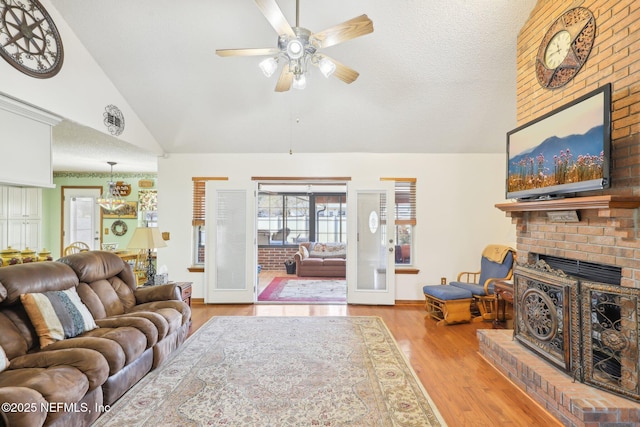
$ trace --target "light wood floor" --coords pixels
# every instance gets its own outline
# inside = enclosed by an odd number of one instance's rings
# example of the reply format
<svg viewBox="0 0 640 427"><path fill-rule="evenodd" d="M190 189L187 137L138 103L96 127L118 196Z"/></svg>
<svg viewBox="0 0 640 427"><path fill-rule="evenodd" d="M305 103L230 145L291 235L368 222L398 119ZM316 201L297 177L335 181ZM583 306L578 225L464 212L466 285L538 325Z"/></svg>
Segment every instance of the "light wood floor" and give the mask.
<svg viewBox="0 0 640 427"><path fill-rule="evenodd" d="M192 333L213 316L378 316L383 319L409 360L420 380L437 406L446 422L452 427L535 426L561 426L559 422L499 373L478 354L477 329L491 327L490 323L476 323L437 327L432 319L425 319L423 304L405 304L392 307L381 306L327 305L277 305L273 304L237 305L207 305L195 301L192 305Z"/></svg>

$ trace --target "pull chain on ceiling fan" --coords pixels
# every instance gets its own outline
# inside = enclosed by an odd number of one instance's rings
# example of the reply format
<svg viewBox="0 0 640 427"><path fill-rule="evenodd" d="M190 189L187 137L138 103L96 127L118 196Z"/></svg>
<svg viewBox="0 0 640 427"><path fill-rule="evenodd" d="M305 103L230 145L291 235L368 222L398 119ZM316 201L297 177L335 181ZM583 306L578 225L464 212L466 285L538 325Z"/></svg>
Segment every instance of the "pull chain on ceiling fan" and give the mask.
<svg viewBox="0 0 640 427"><path fill-rule="evenodd" d="M292 87L302 90L306 84L306 71L309 63L319 68L322 74L326 77L333 75L349 85L358 78L359 73L347 66L323 54L317 53L319 49L326 48L373 32L373 23L365 14L319 32L315 33L299 26L299 0L296 0L296 24L294 28L290 26L275 0L255 0L258 7L270 24L278 34L278 40L277 47L265 48L217 49L216 54L222 57L235 56L270 56L259 64L265 76L269 77L276 71L280 60L284 62L275 90L279 92L287 91Z"/></svg>

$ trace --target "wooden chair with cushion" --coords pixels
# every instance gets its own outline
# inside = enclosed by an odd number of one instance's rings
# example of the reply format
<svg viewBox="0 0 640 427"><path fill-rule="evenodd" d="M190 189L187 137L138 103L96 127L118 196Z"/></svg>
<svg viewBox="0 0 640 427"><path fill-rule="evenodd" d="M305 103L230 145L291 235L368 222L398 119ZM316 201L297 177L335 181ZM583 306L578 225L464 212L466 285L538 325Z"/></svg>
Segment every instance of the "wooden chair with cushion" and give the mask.
<svg viewBox="0 0 640 427"><path fill-rule="evenodd" d="M483 251L481 259L481 266L480 271L472 272L462 272L458 274L456 281L450 283L451 286L470 291L475 299L480 315L476 320L492 320L495 316L494 310L495 298L494 284L496 280L511 280L513 273L513 269L516 258L515 250L509 246L492 244L487 246Z"/></svg>
<svg viewBox="0 0 640 427"><path fill-rule="evenodd" d="M89 251L90 249L89 245L85 243L80 241L76 241L64 248L63 255L66 256L73 254L74 254L85 251Z"/></svg>

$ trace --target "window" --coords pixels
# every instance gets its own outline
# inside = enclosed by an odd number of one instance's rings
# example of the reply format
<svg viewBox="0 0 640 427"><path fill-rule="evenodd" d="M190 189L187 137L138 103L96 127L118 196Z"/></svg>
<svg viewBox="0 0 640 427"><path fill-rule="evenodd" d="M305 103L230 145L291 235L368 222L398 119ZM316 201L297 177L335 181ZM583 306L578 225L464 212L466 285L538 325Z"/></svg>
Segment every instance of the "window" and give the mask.
<svg viewBox="0 0 640 427"><path fill-rule="evenodd" d="M346 242L346 195L331 195L317 195L313 197L315 209L314 234L316 242L326 243L333 242Z"/></svg>
<svg viewBox="0 0 640 427"><path fill-rule="evenodd" d="M309 232L308 222L309 214L309 196L305 194L291 194L287 195L281 194L260 193L258 196L258 245L279 245L296 244L299 242L308 240Z"/></svg>
<svg viewBox="0 0 640 427"><path fill-rule="evenodd" d="M395 181L395 213L396 247L396 265L403 266L408 266L413 264L412 255L414 252L413 231L416 224L416 178L382 178L382 180L391 181Z"/></svg>
<svg viewBox="0 0 640 427"><path fill-rule="evenodd" d="M193 236L194 248L192 260L193 265L200 266L204 265L205 259L205 243L206 239L205 232L206 186L206 182L212 180L227 180L227 178L211 177L193 177L193 201L192 218Z"/></svg>
<svg viewBox="0 0 640 427"><path fill-rule="evenodd" d="M346 242L346 196L342 194L273 193L261 192L258 196L258 245L296 245L301 242L311 241L320 242Z"/></svg>

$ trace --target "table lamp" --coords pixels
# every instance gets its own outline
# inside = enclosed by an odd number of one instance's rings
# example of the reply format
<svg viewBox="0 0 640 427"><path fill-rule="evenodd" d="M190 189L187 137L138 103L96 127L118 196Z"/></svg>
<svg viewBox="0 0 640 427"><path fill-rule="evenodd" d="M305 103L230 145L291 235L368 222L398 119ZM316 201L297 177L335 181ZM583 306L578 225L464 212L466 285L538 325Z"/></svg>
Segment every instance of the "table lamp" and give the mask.
<svg viewBox="0 0 640 427"><path fill-rule="evenodd" d="M154 283L154 279L156 272L155 266L153 265L152 256L151 254L154 249L167 246L161 235L160 230L156 227L137 227L127 247L129 249L147 249L147 279L144 285L149 285Z"/></svg>

